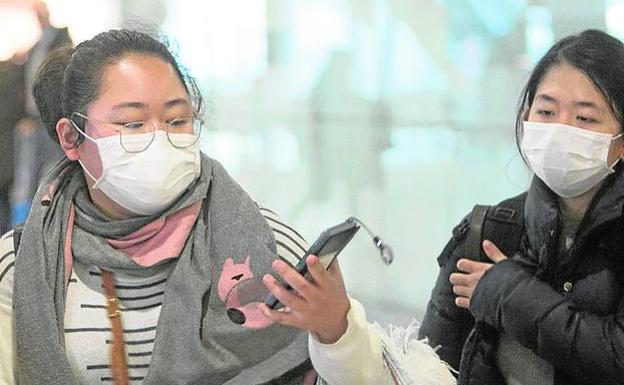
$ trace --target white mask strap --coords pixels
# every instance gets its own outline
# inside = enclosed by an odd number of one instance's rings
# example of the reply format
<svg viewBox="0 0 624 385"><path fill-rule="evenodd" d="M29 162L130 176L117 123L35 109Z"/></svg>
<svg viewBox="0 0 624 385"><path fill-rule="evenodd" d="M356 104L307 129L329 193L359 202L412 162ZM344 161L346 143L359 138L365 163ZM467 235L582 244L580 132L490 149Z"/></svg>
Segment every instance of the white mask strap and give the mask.
<svg viewBox="0 0 624 385"><path fill-rule="evenodd" d="M78 159L78 161L84 171L94 182L93 188L97 188L99 183L102 180L103 172L102 175L99 179L94 177L93 175L87 168L81 160L82 159ZM71 123L76 129L78 131L85 137L97 145L97 141L88 135L82 130L78 127L76 123L71 119L69 119Z"/></svg>
<svg viewBox="0 0 624 385"><path fill-rule="evenodd" d="M76 123L70 118L71 119L69 119L71 123L75 128L80 133L91 141L95 143L96 143L96 140L91 137L84 132L84 131L80 129Z"/></svg>

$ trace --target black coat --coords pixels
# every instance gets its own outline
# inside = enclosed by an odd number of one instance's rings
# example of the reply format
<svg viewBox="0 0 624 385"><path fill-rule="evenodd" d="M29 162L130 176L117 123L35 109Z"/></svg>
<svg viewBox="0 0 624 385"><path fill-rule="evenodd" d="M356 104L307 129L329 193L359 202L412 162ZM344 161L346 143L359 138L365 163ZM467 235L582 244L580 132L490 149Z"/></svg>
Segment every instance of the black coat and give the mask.
<svg viewBox="0 0 624 385"><path fill-rule="evenodd" d="M441 345L440 356L460 371L458 385L505 384L494 361L499 333L504 332L554 366L555 370L555 384L624 384L624 303L622 295L624 288L624 173L621 166L617 173L609 177L592 202L577 232L574 243L566 255L558 257L559 212L555 194L536 177L529 190L525 203L525 230L519 250L513 257L496 264L484 274L472 297L470 312L456 307L448 275L454 271L457 260L463 257L463 244L467 228L467 218L454 230L453 237L439 259L441 269L420 330L420 337L428 337L432 346Z"/></svg>

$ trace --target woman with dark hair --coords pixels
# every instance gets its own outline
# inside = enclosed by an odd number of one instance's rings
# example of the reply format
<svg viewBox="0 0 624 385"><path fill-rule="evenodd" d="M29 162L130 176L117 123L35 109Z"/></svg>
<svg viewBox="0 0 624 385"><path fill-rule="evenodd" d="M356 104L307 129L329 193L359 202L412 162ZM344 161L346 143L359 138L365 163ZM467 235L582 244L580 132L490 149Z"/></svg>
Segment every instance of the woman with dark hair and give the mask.
<svg viewBox="0 0 624 385"><path fill-rule="evenodd" d="M43 65L33 88L38 110L51 136L60 144L65 156L41 183L23 232L9 232L0 241L0 382L19 385L116 383L171 384L312 384L316 379L309 356L323 378L340 378L340 385L392 382L391 371L383 359L381 337L367 324L360 304L348 298L337 263L326 271L314 255L305 259L314 281L306 281L286 263L297 264L307 248L305 241L270 210L259 207L216 161L200 153L198 141L202 130L202 98L192 78L186 75L165 45L145 33L113 29L76 46L54 52ZM271 311L259 301L241 304L239 286L262 276L273 294L289 306L284 312ZM290 294L267 274L273 269L296 290ZM435 367L449 374L431 350L419 356L432 358ZM366 362L366 368L348 366L353 357ZM227 313L238 315L233 323Z"/></svg>
<svg viewBox="0 0 624 385"><path fill-rule="evenodd" d="M482 243L483 251L494 263L466 259L467 218L456 229L449 245L441 257L441 272L427 309L421 332L434 345L442 345L440 356L454 365L459 364L459 384L621 384L624 377L624 245L624 174L621 160L624 156L624 43L600 31L588 30L559 41L547 52L534 69L521 98L516 125L518 146L525 161L535 175L526 195L515 199L524 199L524 221L519 246L505 255L492 241L485 239Z"/></svg>

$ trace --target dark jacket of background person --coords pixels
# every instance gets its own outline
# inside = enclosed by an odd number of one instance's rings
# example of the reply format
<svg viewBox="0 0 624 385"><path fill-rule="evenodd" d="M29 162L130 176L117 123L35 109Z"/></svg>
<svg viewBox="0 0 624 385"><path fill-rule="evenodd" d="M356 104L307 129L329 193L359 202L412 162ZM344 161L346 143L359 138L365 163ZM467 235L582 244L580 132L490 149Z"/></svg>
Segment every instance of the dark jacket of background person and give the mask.
<svg viewBox="0 0 624 385"><path fill-rule="evenodd" d="M67 28L57 28L50 25L47 16L42 18L42 36L29 52L27 61L24 65L24 76L21 84L24 95L22 113L16 127L16 139L15 144L16 152L14 170L14 183L12 191L12 221L14 225L21 223L26 219L34 193L40 179L63 155L57 143L53 142L42 128L32 94L32 87L39 68L43 62L53 50L59 47L72 44Z"/></svg>
<svg viewBox="0 0 624 385"><path fill-rule="evenodd" d="M46 18L42 26L42 34L38 41L29 51L27 60L25 64L25 71L24 84L26 95L26 104L25 113L32 118L37 118L38 112L32 94L32 88L40 66L53 50L62 46L69 45L73 45L67 28L58 28L51 26Z"/></svg>
<svg viewBox="0 0 624 385"><path fill-rule="evenodd" d="M439 355L455 368L460 367L458 385L505 384L495 362L499 332L503 331L524 346L530 349L555 367L555 384L621 384L624 378L624 304L622 298L624 291L624 176L621 164L617 173L610 176L594 199L580 226L574 243L566 255L557 256L559 213L556 197L539 179L534 178L525 203L525 229L519 251L513 258L497 263L483 276L471 300L470 312L457 307L449 278L458 260L463 257L467 218L454 229L452 238L439 258L441 269L419 333L421 338L427 336L432 346L440 345Z"/></svg>
<svg viewBox="0 0 624 385"><path fill-rule="evenodd" d="M22 87L24 80L23 66L14 63L10 60L0 62L0 211L0 231L3 233L8 230L9 224L9 192L13 182L14 172L14 144L15 126L18 121L24 114L24 91Z"/></svg>
<svg viewBox="0 0 624 385"><path fill-rule="evenodd" d="M14 132L15 125L24 113L24 93L22 88L23 80L23 66L18 65L9 60L0 62L0 187L10 186L13 178Z"/></svg>

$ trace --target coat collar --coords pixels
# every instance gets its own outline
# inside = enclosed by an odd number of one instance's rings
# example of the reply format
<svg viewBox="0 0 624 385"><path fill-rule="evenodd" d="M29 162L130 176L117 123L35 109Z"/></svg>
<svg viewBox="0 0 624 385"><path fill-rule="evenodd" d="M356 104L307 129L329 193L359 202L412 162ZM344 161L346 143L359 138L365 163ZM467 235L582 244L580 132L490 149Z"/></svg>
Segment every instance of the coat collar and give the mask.
<svg viewBox="0 0 624 385"><path fill-rule="evenodd" d="M556 246L556 240L559 229L559 208L556 194L542 181L534 175L525 203L525 214L526 232L528 239L530 257L539 259L540 265L544 262L543 259L550 255ZM624 167L619 166L615 173L609 176L592 201L583 219L579 235L580 240L597 228L606 223L622 216L624 205Z"/></svg>

